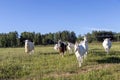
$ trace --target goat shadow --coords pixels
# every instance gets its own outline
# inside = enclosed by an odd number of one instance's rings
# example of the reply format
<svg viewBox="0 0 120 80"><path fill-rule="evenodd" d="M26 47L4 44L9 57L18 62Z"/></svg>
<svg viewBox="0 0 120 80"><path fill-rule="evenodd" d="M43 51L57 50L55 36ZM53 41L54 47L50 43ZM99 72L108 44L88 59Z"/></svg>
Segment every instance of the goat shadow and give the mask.
<svg viewBox="0 0 120 80"><path fill-rule="evenodd" d="M42 52L38 52L38 54L43 55L58 55L60 53L56 52L48 52L50 53Z"/></svg>
<svg viewBox="0 0 120 80"><path fill-rule="evenodd" d="M120 63L120 57L115 57L111 56L113 57L108 57L104 59L100 60L96 60L96 62L101 63L99 64L104 63Z"/></svg>
<svg viewBox="0 0 120 80"><path fill-rule="evenodd" d="M113 55L119 56L120 55L120 51L113 50L115 51L112 50L111 52L111 49L108 55L107 52L103 51L105 50L99 49L93 49L88 52L91 53L95 55L96 56L107 56L105 55L115 56Z"/></svg>
<svg viewBox="0 0 120 80"><path fill-rule="evenodd" d="M108 55L104 50L100 49L95 48L97 49L93 49L89 52L92 53L93 53L94 56L99 56L104 57L104 59L98 60L96 60L96 62L101 63L120 63L120 59L119 54L120 56L120 51L113 50L115 51L112 50L111 52L111 49ZM108 56L108 57L107 58L107 56Z"/></svg>

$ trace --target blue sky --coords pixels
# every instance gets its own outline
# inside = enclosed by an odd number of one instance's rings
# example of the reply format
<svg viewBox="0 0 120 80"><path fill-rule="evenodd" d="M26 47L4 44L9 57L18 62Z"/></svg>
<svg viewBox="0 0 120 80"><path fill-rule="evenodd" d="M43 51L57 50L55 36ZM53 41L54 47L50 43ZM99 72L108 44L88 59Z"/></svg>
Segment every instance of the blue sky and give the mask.
<svg viewBox="0 0 120 80"><path fill-rule="evenodd" d="M56 32L65 30L74 31L77 35L82 34L82 35L92 31L93 30L103 30L116 32L120 32L120 0L0 0L0 33L7 33L11 31L16 31L19 33L26 31L33 32L39 32L43 34L51 32Z"/></svg>

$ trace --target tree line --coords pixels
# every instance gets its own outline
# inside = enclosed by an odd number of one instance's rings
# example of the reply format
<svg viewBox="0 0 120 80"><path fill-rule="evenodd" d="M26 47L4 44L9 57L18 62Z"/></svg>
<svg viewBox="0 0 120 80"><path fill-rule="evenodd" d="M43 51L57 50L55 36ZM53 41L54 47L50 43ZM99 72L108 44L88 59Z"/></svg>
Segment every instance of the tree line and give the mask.
<svg viewBox="0 0 120 80"><path fill-rule="evenodd" d="M59 39L63 41L70 41L68 42L75 43L77 41L83 40L83 35L78 35L77 37L74 31L69 32L71 31L64 30L66 31L59 31L55 33L48 33L44 34L32 32L23 32L19 35L17 31L15 31L7 33L0 33L0 47L17 47L24 46L24 41L27 39L33 42L34 42L35 45L48 45L57 43L57 42ZM103 41L103 39L107 37L107 38L111 38L111 40L116 41L120 41L120 33L116 33L111 31L93 31L90 33L84 34L87 36L88 40L88 42L99 42Z"/></svg>
<svg viewBox="0 0 120 80"><path fill-rule="evenodd" d="M120 33L116 33L111 31L92 31L92 33L87 33L88 38L89 42L95 42L93 41L97 42L101 42L106 38L110 38L112 42L113 41L120 41Z"/></svg>
<svg viewBox="0 0 120 80"><path fill-rule="evenodd" d="M35 45L48 45L57 43L57 42L59 39L63 41L68 41L74 43L75 42L77 38L75 33L72 31L73 32L67 31L61 31L54 33L50 33L44 34L32 32L23 32L19 35L17 31L12 31L14 32L4 33L0 33L0 47L15 47L24 46L25 41L26 39L31 41L34 42Z"/></svg>

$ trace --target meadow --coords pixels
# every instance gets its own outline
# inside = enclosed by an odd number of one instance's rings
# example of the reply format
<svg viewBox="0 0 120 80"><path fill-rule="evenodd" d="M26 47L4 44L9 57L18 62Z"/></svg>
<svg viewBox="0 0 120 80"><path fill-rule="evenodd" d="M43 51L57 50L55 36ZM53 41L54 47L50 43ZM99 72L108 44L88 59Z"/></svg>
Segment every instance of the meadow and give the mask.
<svg viewBox="0 0 120 80"><path fill-rule="evenodd" d="M77 61L74 53L70 54L67 51L66 54L63 56L65 57L61 57L58 52L53 49L53 46L35 46L35 53L31 55L26 54L23 47L19 48L0 48L0 80L120 80L120 43L118 42L114 42L112 45L112 47L109 54L108 53L107 55L102 46L102 43L90 43L89 46L89 50L87 58L84 61L82 65L82 67L78 67L78 63Z"/></svg>

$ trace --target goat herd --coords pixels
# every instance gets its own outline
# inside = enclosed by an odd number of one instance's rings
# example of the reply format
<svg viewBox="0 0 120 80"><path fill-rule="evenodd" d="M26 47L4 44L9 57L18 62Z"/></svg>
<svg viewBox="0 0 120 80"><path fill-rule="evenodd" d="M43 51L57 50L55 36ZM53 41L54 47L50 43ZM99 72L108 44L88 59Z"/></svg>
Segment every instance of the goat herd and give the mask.
<svg viewBox="0 0 120 80"><path fill-rule="evenodd" d="M55 44L54 48L57 52L58 50L61 56L62 55L63 58L65 51L67 51L68 49L69 53L73 53L74 52L78 61L79 65L80 68L82 63L83 63L83 58L84 60L87 56L88 50L88 41L86 36L84 36L84 40L79 43L77 41L75 44L68 42L66 43L60 40L59 40L57 44ZM30 54L34 53L34 44L28 40L25 40L25 52ZM112 44L109 38L108 38L104 39L104 40L102 44L104 48L107 53L108 54Z"/></svg>

